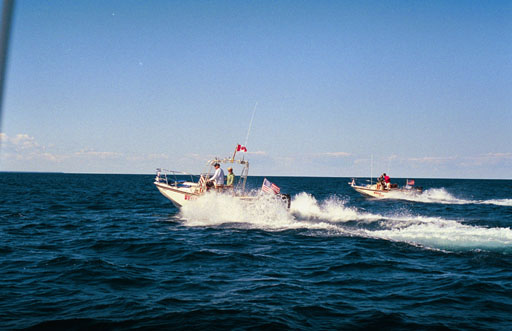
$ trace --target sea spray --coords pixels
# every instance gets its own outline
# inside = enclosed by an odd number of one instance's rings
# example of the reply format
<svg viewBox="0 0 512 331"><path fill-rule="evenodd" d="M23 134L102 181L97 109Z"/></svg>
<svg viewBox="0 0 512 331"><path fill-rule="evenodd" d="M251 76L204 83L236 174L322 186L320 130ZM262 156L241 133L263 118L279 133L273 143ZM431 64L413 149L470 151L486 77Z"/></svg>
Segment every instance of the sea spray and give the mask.
<svg viewBox="0 0 512 331"><path fill-rule="evenodd" d="M286 209L280 201L273 199L271 195L256 195L254 200L243 202L232 196L213 192L183 207L180 215L185 226L208 226L231 225L231 227L260 229L270 231L278 231L294 229L315 230L314 236L324 235L355 236L401 242L433 249L452 250L512 250L512 230L508 228L489 228L464 224L459 220L453 220L409 214L405 211L390 213L385 215L363 212L354 207L345 207L345 201L333 195L320 202L307 192L301 192L293 197L290 211Z"/></svg>
<svg viewBox="0 0 512 331"><path fill-rule="evenodd" d="M433 189L428 189L418 194L410 194L399 192L392 192L388 194L391 198L410 201L415 202L427 203L444 204L453 204L457 205L470 204L484 204L504 206L512 206L512 199L500 199L478 200L470 200L466 199L458 198L449 192L444 188L431 188Z"/></svg>
<svg viewBox="0 0 512 331"><path fill-rule="evenodd" d="M310 217L302 218L295 217L293 212L287 209L283 202L271 195L265 194L254 195L254 199L249 201L244 201L229 195L213 193L208 193L207 195L183 207L180 213L180 217L186 226L217 226L221 225L226 226L230 224L234 227L261 229L269 231L278 231L294 229L305 229L328 230L342 232L343 230L336 226L327 222L323 218L316 221L311 221ZM309 205L314 209L320 209L315 201L311 203L310 199L305 198L305 202L299 199L297 204L293 198L292 205L295 206L304 204Z"/></svg>
<svg viewBox="0 0 512 331"><path fill-rule="evenodd" d="M276 229L288 228L294 222L293 218L288 212L282 201L267 194L253 195L252 199L246 201L227 194L220 194L212 192L184 206L181 210L180 217L184 220L184 224L188 226L210 226L230 223L241 224L251 228Z"/></svg>
<svg viewBox="0 0 512 331"><path fill-rule="evenodd" d="M291 211L297 218L304 219L318 219L333 222L345 222L357 220L365 220L374 221L383 218L379 215L375 215L359 212L355 207L346 207L345 202L337 197L331 196L324 201L319 202L310 194L303 192L294 196L291 206Z"/></svg>

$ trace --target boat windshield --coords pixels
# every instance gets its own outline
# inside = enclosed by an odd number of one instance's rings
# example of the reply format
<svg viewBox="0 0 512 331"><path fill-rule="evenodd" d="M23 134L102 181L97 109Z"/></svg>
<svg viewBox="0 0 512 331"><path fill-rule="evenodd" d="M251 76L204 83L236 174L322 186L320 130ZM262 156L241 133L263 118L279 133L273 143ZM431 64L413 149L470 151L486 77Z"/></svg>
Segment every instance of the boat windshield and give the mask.
<svg viewBox="0 0 512 331"><path fill-rule="evenodd" d="M177 186L186 182L196 183L199 176L179 171L169 170L161 168L157 168L156 173L155 182L160 183L164 183L168 185L172 185Z"/></svg>

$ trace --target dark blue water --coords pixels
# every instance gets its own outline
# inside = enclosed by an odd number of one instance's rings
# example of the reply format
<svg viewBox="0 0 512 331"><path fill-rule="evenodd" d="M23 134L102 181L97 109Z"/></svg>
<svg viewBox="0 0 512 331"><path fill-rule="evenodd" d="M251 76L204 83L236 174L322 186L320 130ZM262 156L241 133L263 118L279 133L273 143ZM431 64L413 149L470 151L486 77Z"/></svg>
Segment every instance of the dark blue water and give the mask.
<svg viewBox="0 0 512 331"><path fill-rule="evenodd" d="M290 213L265 200L259 206L238 206L227 197L211 196L192 207L179 211L153 187L153 176L0 173L0 329L30 328L187 328L222 329L482 329L511 330L512 323L512 181L416 179L416 184L428 189L421 195L408 200L381 201L364 198L347 186L348 178L304 178L280 177L268 178L293 197ZM248 180L252 187L260 186L263 178L253 177Z"/></svg>

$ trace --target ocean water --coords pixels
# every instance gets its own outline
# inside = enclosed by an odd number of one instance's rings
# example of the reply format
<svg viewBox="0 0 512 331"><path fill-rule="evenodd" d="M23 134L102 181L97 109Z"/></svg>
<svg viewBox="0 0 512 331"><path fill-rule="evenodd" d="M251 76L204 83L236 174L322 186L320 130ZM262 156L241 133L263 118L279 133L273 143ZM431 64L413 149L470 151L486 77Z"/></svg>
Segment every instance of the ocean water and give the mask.
<svg viewBox="0 0 512 331"><path fill-rule="evenodd" d="M407 200L376 200L364 197L350 188L348 178L318 178L272 177L267 178L293 197L290 212L265 197L255 205L240 205L227 196L212 194L179 211L152 185L153 175L105 175L0 173L0 329L42 328L91 329L129 329L134 328L201 329L457 329L511 330L512 323L512 180L416 179L416 184L426 189L421 195ZM256 189L261 185L263 177L249 177L249 186Z"/></svg>

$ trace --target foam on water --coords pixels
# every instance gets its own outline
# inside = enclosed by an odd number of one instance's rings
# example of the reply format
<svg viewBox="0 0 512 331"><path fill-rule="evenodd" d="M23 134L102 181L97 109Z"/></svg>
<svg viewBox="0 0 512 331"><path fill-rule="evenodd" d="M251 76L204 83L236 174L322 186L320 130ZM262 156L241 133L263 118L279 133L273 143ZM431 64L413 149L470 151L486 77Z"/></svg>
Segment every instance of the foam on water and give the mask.
<svg viewBox="0 0 512 331"><path fill-rule="evenodd" d="M490 228L465 224L457 220L449 220L437 217L428 217L416 215L404 215L391 217L381 223L384 229L365 231L369 237L407 243L424 247L431 248L454 251L465 250L485 250L512 251L512 232L511 228L497 227Z"/></svg>
<svg viewBox="0 0 512 331"><path fill-rule="evenodd" d="M345 202L334 196L331 197L320 203L312 196L304 192L302 192L294 197L291 206L291 212L299 218L312 219L323 219L332 222L345 222L357 220L360 221L375 221L381 219L383 216L360 212L355 207L346 207Z"/></svg>
<svg viewBox="0 0 512 331"><path fill-rule="evenodd" d="M389 196L396 199L406 200L410 201L426 203L455 204L487 204L505 206L512 206L512 199L502 199L480 200L471 200L461 199L454 196L445 189L443 188L435 188L433 189L428 189L419 194L412 194L414 195L398 192L393 192L389 193Z"/></svg>
<svg viewBox="0 0 512 331"><path fill-rule="evenodd" d="M463 224L456 221L439 219L429 221L420 219L419 221L413 219L397 224L394 222L390 229L370 231L367 232L368 236L376 238L412 244L432 248L447 250L504 250L508 251L512 250L512 230L509 228L487 228Z"/></svg>
<svg viewBox="0 0 512 331"><path fill-rule="evenodd" d="M212 192L186 205L181 209L180 216L183 220L185 226L212 226L231 223L237 226L241 226L249 228L256 228L271 231L302 228L321 229L336 228L328 224L319 224L297 220L286 208L281 201L274 199L271 195L265 194L259 195L255 195L255 200L248 202L242 202L238 199L232 196Z"/></svg>
<svg viewBox="0 0 512 331"><path fill-rule="evenodd" d="M345 202L336 197L331 197L321 202L317 201L313 196L303 192L293 197L290 211L286 210L282 203L273 199L268 195L259 195L253 203L242 203L237 199L230 196L211 193L183 207L180 214L185 226L215 226L229 224L236 227L252 228L270 231L277 231L293 229L325 230L327 235L357 236L401 242L433 249L452 250L497 250L512 251L512 229L496 227L490 228L464 224L459 220L449 220L437 217L428 217L419 215L399 214L384 215L361 212L357 208L345 206ZM357 226L348 225L355 222ZM369 223L374 226L368 228Z"/></svg>
<svg viewBox="0 0 512 331"><path fill-rule="evenodd" d="M480 204L490 204L502 206L511 206L512 208L512 199L492 199L490 200L481 200L477 202Z"/></svg>

